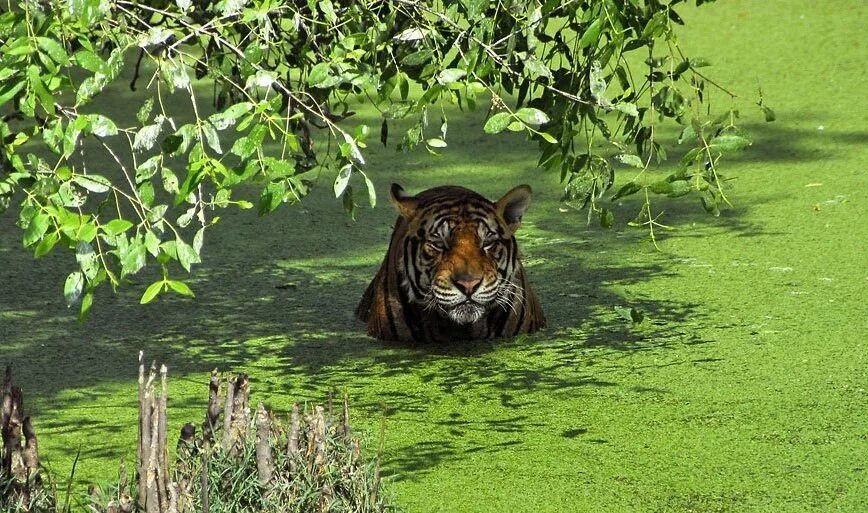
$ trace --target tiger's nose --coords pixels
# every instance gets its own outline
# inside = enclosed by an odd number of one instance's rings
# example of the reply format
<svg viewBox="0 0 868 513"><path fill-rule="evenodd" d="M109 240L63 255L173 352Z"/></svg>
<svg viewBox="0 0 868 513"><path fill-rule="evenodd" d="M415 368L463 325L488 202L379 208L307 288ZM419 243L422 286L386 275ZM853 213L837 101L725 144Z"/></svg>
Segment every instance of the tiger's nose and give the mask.
<svg viewBox="0 0 868 513"><path fill-rule="evenodd" d="M482 282L481 277L478 277L467 274L460 274L453 277L453 282L460 291L464 292L464 294L468 296L472 295Z"/></svg>

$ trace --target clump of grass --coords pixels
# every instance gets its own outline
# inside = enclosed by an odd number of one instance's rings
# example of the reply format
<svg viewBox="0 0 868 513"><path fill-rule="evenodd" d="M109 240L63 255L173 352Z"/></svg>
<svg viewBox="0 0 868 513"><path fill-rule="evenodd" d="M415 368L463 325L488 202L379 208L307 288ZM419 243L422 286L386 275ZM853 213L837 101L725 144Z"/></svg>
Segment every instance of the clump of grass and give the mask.
<svg viewBox="0 0 868 513"><path fill-rule="evenodd" d="M248 426L257 436L246 436L235 451L226 451L222 445L207 446L201 438L193 445L182 445L174 476L185 496L180 502L191 511L204 511L208 500L209 511L217 513L266 512L373 512L394 511L380 489L376 463L361 461L358 440L344 436L341 423L329 423L319 408L301 416L296 433L300 442L295 452L288 449L293 435L292 425L269 419L268 445L271 452L270 473L263 475L262 451L256 444L261 436L262 423L258 418ZM206 499L201 489L208 489Z"/></svg>
<svg viewBox="0 0 868 513"><path fill-rule="evenodd" d="M38 512L53 513L59 510L57 506L56 495L55 490L42 486L34 486L26 493L22 494L17 487L17 480L1 471L0 472L0 511L7 513L23 513Z"/></svg>
<svg viewBox="0 0 868 513"><path fill-rule="evenodd" d="M157 374L155 365L146 373L140 354L138 460L134 478L130 480L122 464L118 482L104 488L92 487L84 508L91 513L276 513L281 512L380 513L398 510L381 488L378 459L369 462L362 458L359 439L351 434L348 400L344 397L342 413L335 419L330 405L328 410L318 406L304 410L296 403L288 419L282 423L260 403L252 415L249 405L249 378L242 374L224 384L215 370L211 375L208 406L200 433L192 422L182 428L174 460L169 463L166 430L167 379L165 366L160 369L161 394L156 392ZM51 513L70 511L69 499L59 501L56 487L43 482L44 469L37 465L22 469L15 466L16 454L26 450L18 437L7 440L6 433L14 434L15 422L20 416L20 391L9 385L11 378L7 378L3 404L18 405L8 410L16 415L4 415L4 464L0 469L0 511L12 513L26 512ZM6 466L7 454L11 455L11 464ZM16 393L18 400L5 400Z"/></svg>

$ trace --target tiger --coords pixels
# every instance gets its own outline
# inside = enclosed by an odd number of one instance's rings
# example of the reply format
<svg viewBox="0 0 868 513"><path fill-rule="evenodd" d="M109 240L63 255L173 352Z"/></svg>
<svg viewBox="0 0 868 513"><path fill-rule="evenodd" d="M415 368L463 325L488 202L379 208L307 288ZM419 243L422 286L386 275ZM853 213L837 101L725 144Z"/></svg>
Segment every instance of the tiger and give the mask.
<svg viewBox="0 0 868 513"><path fill-rule="evenodd" d="M506 338L522 333L532 333L544 327L546 322L542 309L520 260L515 234L530 203L532 189L527 185L518 185L494 203L472 190L458 186L438 186L410 196L399 184L391 184L390 198L398 213L388 250L378 271L366 289L354 314L367 325L367 335L381 340L409 342L436 342Z"/></svg>

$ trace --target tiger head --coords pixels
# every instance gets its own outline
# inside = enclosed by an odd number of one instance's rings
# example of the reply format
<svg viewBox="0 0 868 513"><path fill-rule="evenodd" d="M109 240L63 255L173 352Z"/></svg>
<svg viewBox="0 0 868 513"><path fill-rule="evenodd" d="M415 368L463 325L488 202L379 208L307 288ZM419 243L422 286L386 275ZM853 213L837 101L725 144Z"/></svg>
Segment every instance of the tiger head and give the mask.
<svg viewBox="0 0 868 513"><path fill-rule="evenodd" d="M514 235L530 202L532 190L526 184L515 187L494 203L474 192L461 187L449 186L433 188L414 196L407 194L399 184L392 184L391 199L407 226L399 261L402 286L410 301L434 311L456 324L467 325L478 321L494 308L511 309L521 300L522 284L516 281L516 272L519 268L517 245Z"/></svg>
<svg viewBox="0 0 868 513"><path fill-rule="evenodd" d="M367 324L368 334L379 339L409 341L443 341L507 337L535 331L545 326L545 318L520 261L514 235L530 202L531 189L526 185L515 187L494 203L465 187L441 186L424 191L414 196L407 193L398 184L392 184L391 199L400 214L395 224L388 251L378 272L367 288L356 310L356 315Z"/></svg>

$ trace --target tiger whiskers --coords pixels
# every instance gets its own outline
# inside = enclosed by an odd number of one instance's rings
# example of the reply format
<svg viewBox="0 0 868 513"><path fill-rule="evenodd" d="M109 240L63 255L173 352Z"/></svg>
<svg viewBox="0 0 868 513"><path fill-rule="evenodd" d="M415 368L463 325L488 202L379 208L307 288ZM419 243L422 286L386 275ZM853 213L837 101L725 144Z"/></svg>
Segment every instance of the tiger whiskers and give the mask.
<svg viewBox="0 0 868 513"><path fill-rule="evenodd" d="M432 289L423 297L423 310L425 311L436 310L438 306L437 298Z"/></svg>
<svg viewBox="0 0 868 513"><path fill-rule="evenodd" d="M494 301L505 309L511 309L513 313L518 314L518 304L523 294L524 290L522 286L505 280L499 287L498 293Z"/></svg>

